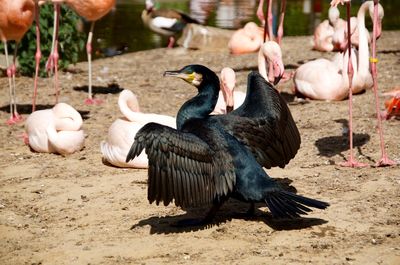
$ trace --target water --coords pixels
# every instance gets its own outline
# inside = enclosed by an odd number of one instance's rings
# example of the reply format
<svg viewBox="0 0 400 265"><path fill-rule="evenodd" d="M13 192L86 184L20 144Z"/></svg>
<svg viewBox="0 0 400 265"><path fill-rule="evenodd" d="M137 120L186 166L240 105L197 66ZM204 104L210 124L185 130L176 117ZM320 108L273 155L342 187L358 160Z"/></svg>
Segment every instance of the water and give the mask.
<svg viewBox="0 0 400 265"><path fill-rule="evenodd" d="M95 53L94 57L96 58L113 55L124 52L131 52L156 48L160 47L164 47L168 44L168 39L155 33L144 27L141 18L141 13L144 8L144 0L118 0L115 9L96 23L93 46ZM158 2L159 8L172 8L180 10L190 15L206 25L229 29L237 29L249 21L259 22L255 14L259 0L193 0L189 1L161 0ZM308 35L313 34L314 29L317 24L327 17L327 11L329 7L330 0L287 0L287 6L284 23L284 36ZM400 16L398 16L396 10L400 10L400 1L396 0L380 0L385 10L385 16L383 22L383 30L400 30ZM352 0L352 13L355 15L362 1L358 1ZM278 11L280 1L274 0L273 11L275 15ZM345 15L345 7L339 7L343 18ZM85 52L83 52L81 57L84 61L86 58ZM89 31L89 24L85 24L85 30ZM274 16L274 25L276 25L276 16ZM367 26L371 24L368 19Z"/></svg>

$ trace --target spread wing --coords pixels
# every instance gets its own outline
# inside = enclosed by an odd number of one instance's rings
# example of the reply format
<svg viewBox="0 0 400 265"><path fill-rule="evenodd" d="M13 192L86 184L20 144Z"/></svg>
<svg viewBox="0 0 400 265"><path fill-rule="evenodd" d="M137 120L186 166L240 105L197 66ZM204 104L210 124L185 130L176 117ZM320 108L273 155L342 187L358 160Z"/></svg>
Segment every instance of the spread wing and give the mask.
<svg viewBox="0 0 400 265"><path fill-rule="evenodd" d="M300 146L301 141L299 132L288 107L285 101L276 89L274 89L259 73L251 72L248 78L248 91L244 102L242 106L227 115L215 116L212 119L217 119L228 132L249 148L254 155L259 164L267 168L278 166L283 168L296 154Z"/></svg>
<svg viewBox="0 0 400 265"><path fill-rule="evenodd" d="M156 201L157 205L162 200L166 206L174 199L176 206L190 206L190 207L212 203L216 197L225 195L234 189L236 178L234 168L231 156L219 146L210 147L210 145L200 138L190 133L178 131L172 128L155 123L148 123L136 135L135 140L127 156L127 161L132 159L145 149L149 159L148 182L148 198L150 202ZM219 141L216 145L221 145L223 141Z"/></svg>

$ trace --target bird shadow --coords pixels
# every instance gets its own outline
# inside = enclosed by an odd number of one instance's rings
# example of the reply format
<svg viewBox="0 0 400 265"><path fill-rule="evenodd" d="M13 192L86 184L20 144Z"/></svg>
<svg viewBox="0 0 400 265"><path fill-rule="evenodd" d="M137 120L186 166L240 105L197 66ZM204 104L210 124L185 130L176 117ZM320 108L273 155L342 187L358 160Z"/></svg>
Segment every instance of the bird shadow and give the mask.
<svg viewBox="0 0 400 265"><path fill-rule="evenodd" d="M17 104L17 109L19 114L23 114L28 115L32 113L32 104ZM36 111L41 110L50 109L54 107L54 105L46 104L37 104L36 107ZM77 110L80 114L81 115L83 120L89 119L89 115L90 111L87 111ZM10 106L9 104L0 107L0 111L7 113L10 113Z"/></svg>
<svg viewBox="0 0 400 265"><path fill-rule="evenodd" d="M257 208L258 207L265 207L265 205L257 204L255 211L253 214L249 214L245 211L238 212L238 208L243 208L244 203L232 200L232 202L228 201L221 211L215 216L212 222L206 224L196 225L180 225L179 223L186 220L200 219L204 217L204 213L209 210L205 208L197 209L187 209L185 214L170 216L154 216L141 220L137 223L132 225L129 229L134 230L141 227L150 226L150 234L168 234L192 232L204 230L214 227L219 227L225 223L232 221L232 219L240 219L245 221L260 222L264 223L273 229L278 231L285 230L297 230L327 223L328 221L318 218L301 217L292 219L278 219L273 217L269 212L265 212Z"/></svg>
<svg viewBox="0 0 400 265"><path fill-rule="evenodd" d="M295 100L295 95L290 93L284 92L280 92L280 94L287 103L290 104L294 102Z"/></svg>
<svg viewBox="0 0 400 265"><path fill-rule="evenodd" d="M285 70L289 70L290 69L294 70L298 68L300 66L297 64L285 64L284 66Z"/></svg>
<svg viewBox="0 0 400 265"><path fill-rule="evenodd" d="M89 113L90 115L90 111L77 110L78 112L81 116L83 120L88 120L90 118Z"/></svg>
<svg viewBox="0 0 400 265"><path fill-rule="evenodd" d="M344 133L344 134L336 136L330 136L322 138L316 140L315 145L318 149L319 155L327 157L332 157L336 155L340 155L344 158L345 157L342 152L349 150L349 140L348 133ZM370 139L370 135L365 133L353 133L353 146L357 149L359 153L363 155L360 147L366 144ZM339 119L334 121L340 123L341 123L345 132L348 132L348 121L345 119ZM370 160L372 161L372 158L365 156Z"/></svg>
<svg viewBox="0 0 400 265"><path fill-rule="evenodd" d="M398 50L384 50L380 51L380 53L385 54L395 54L400 53L400 50L396 49Z"/></svg>
<svg viewBox="0 0 400 265"><path fill-rule="evenodd" d="M95 94L118 94L122 91L125 90L118 85L119 84L113 83L111 85L110 83L107 87L101 86L92 86L92 93ZM76 91L83 92L88 92L88 86L86 85L84 86L79 86L72 88Z"/></svg>
<svg viewBox="0 0 400 265"><path fill-rule="evenodd" d="M200 220L204 217L204 213L208 213L209 209L204 207L198 208L183 208L186 212L185 214L170 216L154 216L141 220L137 223L132 225L130 229L133 230L140 227L150 226L150 234L163 234L180 233L198 231L208 229L212 227L219 226L234 219L241 219L246 221L263 222L267 225L275 230L297 230L327 223L327 221L322 219L302 217L291 219L278 219L273 217L271 213L260 210L259 207L268 207L262 203L256 203L255 206L254 213L249 213L249 204L235 199L231 199L226 202L218 213L210 223L198 225L181 225L181 221L197 219ZM275 179L283 189L297 194L296 188L290 185L293 181L288 178Z"/></svg>
<svg viewBox="0 0 400 265"><path fill-rule="evenodd" d="M31 114L32 112L32 104L17 104L17 109L19 114ZM40 110L52 108L55 105L43 104L37 104L36 106L36 110ZM10 113L10 104L8 104L0 107L0 111L7 113Z"/></svg>

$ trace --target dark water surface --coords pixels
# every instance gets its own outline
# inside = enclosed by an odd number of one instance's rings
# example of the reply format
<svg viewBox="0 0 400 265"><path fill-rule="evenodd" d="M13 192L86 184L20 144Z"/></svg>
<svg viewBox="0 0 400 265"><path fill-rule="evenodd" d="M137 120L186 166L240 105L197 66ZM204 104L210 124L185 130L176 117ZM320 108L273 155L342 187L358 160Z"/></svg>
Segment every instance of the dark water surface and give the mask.
<svg viewBox="0 0 400 265"><path fill-rule="evenodd" d="M168 39L157 34L144 27L141 18L141 13L144 8L144 4L145 0L118 0L115 9L96 23L93 47L96 52L94 56L96 58L113 55L124 52L131 52L156 48L160 47L164 47L168 44ZM172 8L180 10L190 15L206 25L229 29L236 29L242 27L242 25L249 21L259 22L255 14L259 0L227 0L223 1L211 0L188 0L184 1L168 0L161 0L157 2L159 8ZM284 23L284 35L289 36L313 34L315 26L322 20L326 19L329 6L330 0L287 0L287 5ZM400 16L397 11L400 10L400 0L380 0L385 10L385 16L383 22L383 30L400 30ZM352 0L352 12L354 16L357 12L358 8L363 1L357 0ZM279 9L279 5L280 1L274 0L273 13L276 14ZM345 18L345 8L340 5L341 17ZM87 55L83 52L81 57L84 61ZM89 24L85 25L85 30L89 31ZM276 23L276 16L274 16L274 26ZM368 17L367 25L371 24Z"/></svg>

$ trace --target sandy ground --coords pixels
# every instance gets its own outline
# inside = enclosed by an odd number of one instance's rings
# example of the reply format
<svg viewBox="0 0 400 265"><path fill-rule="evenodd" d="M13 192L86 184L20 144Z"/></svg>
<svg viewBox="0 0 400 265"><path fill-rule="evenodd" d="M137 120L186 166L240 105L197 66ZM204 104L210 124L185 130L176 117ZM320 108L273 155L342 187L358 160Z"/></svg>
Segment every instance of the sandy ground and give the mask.
<svg viewBox="0 0 400 265"><path fill-rule="evenodd" d="M248 206L231 199L218 213L214 224L207 227L180 229L170 226L176 221L189 216L183 210L171 205L167 207L150 205L147 200L146 170L115 168L102 162L99 144L105 137L108 127L120 114L116 103L119 90L128 88L138 94L143 111L175 115L181 104L195 93L194 89L182 81L162 77L163 71L178 69L187 64L198 63L206 65L218 72L225 66L231 66L237 71L238 88L245 89L247 74L256 67L256 54L232 56L226 51L214 52L188 51L177 48L146 51L94 61L94 81L96 97L106 100L102 106L87 106L83 104L87 74L85 62L71 67L71 71L62 73L60 79L62 101L72 105L83 114L86 137L85 149L66 157L53 154L35 153L22 143L23 124L7 127L4 122L8 117L8 83L6 78L1 78L0 183L0 264L261 264L400 264L400 167L351 169L338 166L348 154L347 137L342 135L348 116L348 102L295 101L291 93L292 81L279 85L288 103L302 136L302 145L297 155L285 169L273 169L268 171L271 176L287 181L301 194L331 202L331 206L326 211L315 211L305 219L289 221L274 221L261 203L255 217L242 217ZM373 165L380 157L379 139L377 134L373 93L368 91L354 98L355 137L356 155L360 161ZM400 32L384 32L378 44L380 92L387 91L400 84ZM310 37L285 37L283 45L285 68L291 71L307 60L331 55L310 50ZM384 122L385 141L388 155L400 163L400 120L393 119ZM17 80L17 93L21 111L25 116L29 114L33 79L20 76ZM47 108L55 104L51 79L40 79L38 104L40 108ZM204 215L203 209L190 214L189 217Z"/></svg>

